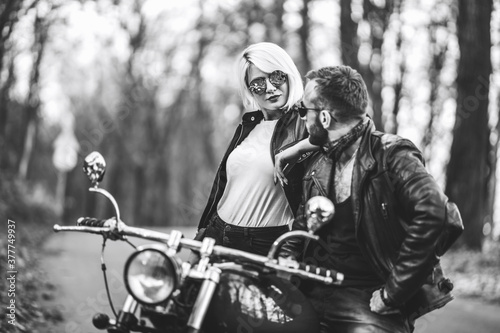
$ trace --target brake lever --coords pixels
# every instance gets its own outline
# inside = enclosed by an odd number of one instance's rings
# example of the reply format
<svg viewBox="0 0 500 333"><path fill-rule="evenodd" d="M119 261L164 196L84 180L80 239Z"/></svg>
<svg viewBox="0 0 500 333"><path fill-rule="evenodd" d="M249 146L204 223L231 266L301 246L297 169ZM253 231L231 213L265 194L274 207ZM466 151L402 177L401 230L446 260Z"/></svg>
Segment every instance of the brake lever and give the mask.
<svg viewBox="0 0 500 333"><path fill-rule="evenodd" d="M128 236L121 234L121 230L123 230L123 226L125 226L125 223L121 221L121 220L117 222L116 217L113 217L105 221L104 226L104 227L108 227L111 229L107 232L102 235L108 239L115 241L118 240L126 240Z"/></svg>

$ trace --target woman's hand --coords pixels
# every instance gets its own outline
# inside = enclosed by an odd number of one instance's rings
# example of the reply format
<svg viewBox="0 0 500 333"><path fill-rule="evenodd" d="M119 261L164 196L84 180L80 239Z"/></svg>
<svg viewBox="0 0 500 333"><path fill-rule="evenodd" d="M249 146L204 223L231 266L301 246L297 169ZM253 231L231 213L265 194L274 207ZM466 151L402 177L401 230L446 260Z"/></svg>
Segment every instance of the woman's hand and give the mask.
<svg viewBox="0 0 500 333"><path fill-rule="evenodd" d="M282 187L284 187L284 185L288 185L288 181L285 176L284 171L287 164L291 161L298 158L300 155L300 151L294 146L279 153L275 156L274 179L275 185L279 181Z"/></svg>
<svg viewBox="0 0 500 333"><path fill-rule="evenodd" d="M309 141L309 138L306 138L300 141L295 145L277 154L275 157L274 180L275 184L279 181L282 187L284 187L284 185L288 185L288 181L285 176L284 170L288 164L296 160L298 160L301 154L308 152L315 151L319 150L319 146L312 145Z"/></svg>

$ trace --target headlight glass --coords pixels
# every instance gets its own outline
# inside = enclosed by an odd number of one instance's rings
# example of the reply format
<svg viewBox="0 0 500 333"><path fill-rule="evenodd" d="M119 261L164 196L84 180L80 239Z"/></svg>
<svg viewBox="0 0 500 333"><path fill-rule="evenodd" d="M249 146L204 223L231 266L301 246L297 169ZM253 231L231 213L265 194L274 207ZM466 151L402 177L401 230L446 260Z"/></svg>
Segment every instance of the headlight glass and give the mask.
<svg viewBox="0 0 500 333"><path fill-rule="evenodd" d="M161 303L168 299L168 298L177 287L179 270L178 262L173 258L171 258L161 251L157 249L145 249L136 252L129 258L125 266L125 271L124 276L127 289L132 296L141 303L153 305Z"/></svg>

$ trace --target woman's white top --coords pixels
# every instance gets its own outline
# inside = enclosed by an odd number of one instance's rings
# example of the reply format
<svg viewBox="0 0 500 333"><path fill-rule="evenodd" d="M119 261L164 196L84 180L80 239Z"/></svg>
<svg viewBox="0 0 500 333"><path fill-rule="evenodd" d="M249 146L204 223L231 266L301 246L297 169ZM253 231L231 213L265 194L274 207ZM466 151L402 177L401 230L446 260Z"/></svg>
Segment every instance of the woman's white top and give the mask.
<svg viewBox="0 0 500 333"><path fill-rule="evenodd" d="M273 177L274 167L270 152L270 143L277 120L263 121L258 124L240 144L230 154L226 164L227 182L225 190L218 206L218 213L222 220L228 223L244 227L265 227L280 226L290 224L293 218L293 214L286 198L284 190L279 184L275 185Z"/></svg>

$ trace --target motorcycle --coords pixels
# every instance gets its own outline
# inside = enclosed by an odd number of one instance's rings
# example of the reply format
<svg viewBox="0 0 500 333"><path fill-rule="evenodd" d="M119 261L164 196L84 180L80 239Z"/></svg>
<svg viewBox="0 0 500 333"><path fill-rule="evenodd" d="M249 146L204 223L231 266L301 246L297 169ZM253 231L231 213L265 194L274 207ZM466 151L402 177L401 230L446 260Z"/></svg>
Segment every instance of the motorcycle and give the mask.
<svg viewBox="0 0 500 333"><path fill-rule="evenodd" d="M111 319L107 314L97 313L93 319L93 324L98 329L113 333L146 332L150 333L169 332L256 332L319 332L319 322L312 307L297 286L297 281L308 280L328 284L340 284L344 278L342 273L299 263L294 260L277 257L281 247L289 238L300 237L310 240L319 240L314 233L334 215L334 205L324 197L311 198L307 203L308 231L290 231L279 237L273 244L267 257L217 245L214 239L206 237L201 241L185 238L181 232L175 230L165 233L126 225L121 219L119 207L113 196L99 185L105 173L106 163L101 154L95 151L85 158L83 169L92 184L88 191L105 196L114 207L115 216L104 220L86 217L79 218L76 226L64 226L54 225L54 231L79 232L98 234L103 237L103 252L106 240L131 242L127 238L132 237L150 240L157 243L137 247L125 263L123 279L128 295L121 310L116 314L109 291L104 260L101 256L103 274L109 302L115 318ZM180 249L188 249L200 255L196 263L182 261L179 256Z"/></svg>

